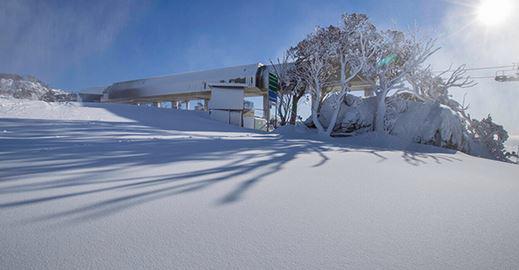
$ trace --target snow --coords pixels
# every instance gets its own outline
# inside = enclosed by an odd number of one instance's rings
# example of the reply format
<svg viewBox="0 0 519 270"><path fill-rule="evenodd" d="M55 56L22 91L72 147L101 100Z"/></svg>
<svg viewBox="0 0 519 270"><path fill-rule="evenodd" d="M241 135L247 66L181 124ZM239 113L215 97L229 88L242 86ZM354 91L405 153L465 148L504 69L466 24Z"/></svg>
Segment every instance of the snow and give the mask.
<svg viewBox="0 0 519 270"><path fill-rule="evenodd" d="M369 98L365 99L348 94L344 98L344 102L340 104L342 105L337 117L338 127L340 131L348 133L362 133L372 130L373 121L375 117L375 110L376 102L375 98ZM324 119L324 122L328 122L331 117L334 110L334 104L337 94L333 93L329 98L325 100L320 113L320 118Z"/></svg>
<svg viewBox="0 0 519 270"><path fill-rule="evenodd" d="M475 156L501 160L501 152L499 147L503 142L496 141L480 142L470 134L461 116L450 108L437 102L427 100L423 101L404 99L400 95L387 98L386 116L384 125L389 135L399 137L405 141L438 146L461 151ZM350 136L362 134L368 132L372 132L377 103L377 97L360 98L350 94L346 95L338 113L334 136ZM324 101L320 112L319 119L326 124L332 116L335 109L334 105L337 94L330 94L329 98ZM489 125L483 128L480 133L487 132L501 132L498 128L491 130L494 126ZM309 118L304 123L310 127L313 123L313 119ZM493 154L491 150L494 144L497 150ZM507 147L514 144L513 136ZM506 132L501 128L502 132Z"/></svg>
<svg viewBox="0 0 519 270"><path fill-rule="evenodd" d="M478 158L449 150L406 142L397 138L378 134L365 134L349 138L323 140L300 127L282 129L276 134L260 133L225 125L211 120L203 113L125 105L103 104L51 103L5 99L0 100L0 269L358 269L519 269L519 182L517 165Z"/></svg>
<svg viewBox="0 0 519 270"><path fill-rule="evenodd" d="M519 146L519 133L517 134L510 134L509 139L506 141L505 146L506 146L508 151L517 151L517 147Z"/></svg>
<svg viewBox="0 0 519 270"><path fill-rule="evenodd" d="M413 141L426 144L433 142L438 133L441 146L452 145L458 149L466 151L470 151L469 140L461 120L449 108L433 102L427 102L423 103L410 101L405 102L406 108L395 116L395 121L392 127L391 134L403 137L410 137Z"/></svg>
<svg viewBox="0 0 519 270"><path fill-rule="evenodd" d="M104 109L98 109L94 107L83 107L78 103L50 103L42 101L36 101L28 102L27 100L10 98L0 98L0 118L7 118L34 119L61 120L79 120L84 121L88 120L118 122L134 122L133 120L119 116Z"/></svg>
<svg viewBox="0 0 519 270"><path fill-rule="evenodd" d="M25 78L15 74L6 74L0 73L0 97L12 97L36 100L44 100L49 101L60 100L67 96L67 92L58 89L54 89L47 86L42 82L33 77L25 77Z"/></svg>

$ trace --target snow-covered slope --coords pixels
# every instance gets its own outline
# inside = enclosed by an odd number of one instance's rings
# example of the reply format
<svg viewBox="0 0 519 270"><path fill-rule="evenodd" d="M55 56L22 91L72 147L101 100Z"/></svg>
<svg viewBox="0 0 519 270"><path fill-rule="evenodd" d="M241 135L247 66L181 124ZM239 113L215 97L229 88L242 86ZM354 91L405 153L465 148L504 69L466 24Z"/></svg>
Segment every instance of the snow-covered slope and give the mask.
<svg viewBox="0 0 519 270"><path fill-rule="evenodd" d="M478 158L433 147L405 143L389 137L363 136L348 139L318 140L296 130L283 130L279 135L254 132L220 124L199 113L123 105L87 104L49 104L40 102L0 99L0 263L2 269L503 269L519 269L519 166Z"/></svg>

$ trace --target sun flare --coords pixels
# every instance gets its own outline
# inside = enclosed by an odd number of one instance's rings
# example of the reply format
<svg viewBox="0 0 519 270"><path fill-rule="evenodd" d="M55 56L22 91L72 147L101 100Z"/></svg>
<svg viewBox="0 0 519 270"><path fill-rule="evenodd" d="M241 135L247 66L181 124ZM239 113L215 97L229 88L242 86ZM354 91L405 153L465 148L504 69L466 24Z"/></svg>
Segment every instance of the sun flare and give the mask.
<svg viewBox="0 0 519 270"><path fill-rule="evenodd" d="M493 26L501 24L505 22L509 18L512 13L513 7L512 0L481 0L477 9L477 17L480 22L485 25L489 26Z"/></svg>

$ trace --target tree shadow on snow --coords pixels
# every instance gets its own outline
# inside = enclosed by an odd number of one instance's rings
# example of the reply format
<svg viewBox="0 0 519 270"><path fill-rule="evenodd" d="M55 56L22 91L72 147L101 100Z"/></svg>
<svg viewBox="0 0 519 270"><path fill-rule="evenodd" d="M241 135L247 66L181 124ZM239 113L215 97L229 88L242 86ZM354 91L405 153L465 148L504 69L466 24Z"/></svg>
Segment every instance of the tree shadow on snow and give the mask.
<svg viewBox="0 0 519 270"><path fill-rule="evenodd" d="M24 198L13 201L0 200L0 209L24 207L86 196L94 196L107 192L101 199L91 199L89 204L32 219L28 222L61 219L69 219L76 222L107 216L131 207L166 197L204 190L222 182L233 181L234 187L217 201L217 206L237 202L258 183L268 176L282 171L286 165L300 155L314 155L319 158L311 167L324 166L329 159L328 154L332 152L360 152L375 156L378 163L387 159L384 155L384 151L394 151L394 148L386 149L375 144L371 146L343 143L338 140L323 141L293 138L262 133L252 133L242 130L224 137L219 133L201 135L189 130L180 133L173 129L158 129L132 122L59 121L41 120L0 119L0 142L0 198L16 194ZM404 150L403 159L413 166L425 164L429 159L437 163L456 161L454 157L447 155L442 156L437 153L449 154L453 152L436 148L427 148L416 151ZM122 174L118 172L144 165L156 166L167 165L167 171L151 172L145 176ZM197 167L179 169L183 163L197 161Z"/></svg>

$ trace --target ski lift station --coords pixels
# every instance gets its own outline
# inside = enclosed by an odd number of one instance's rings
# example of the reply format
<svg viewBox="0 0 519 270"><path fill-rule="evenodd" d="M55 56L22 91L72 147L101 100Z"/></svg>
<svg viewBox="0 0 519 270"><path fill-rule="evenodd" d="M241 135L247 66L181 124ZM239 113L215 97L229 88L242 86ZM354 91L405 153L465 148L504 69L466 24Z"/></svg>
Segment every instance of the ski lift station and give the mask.
<svg viewBox="0 0 519 270"><path fill-rule="evenodd" d="M183 103L185 108L189 110L189 101L199 100L203 102L195 109L207 111L213 119L226 123L248 128L259 129L265 129L267 121L271 118L270 110L271 104L276 102L277 94L269 89L269 77L275 74L273 66L258 64L246 65L194 72L147 78L129 81L117 82L104 89L100 102L136 104L152 104L159 107L170 102L172 108L179 109ZM261 97L263 102L260 116L255 116L254 103L245 101L245 97ZM352 84L352 90L369 92L369 86L359 82Z"/></svg>

